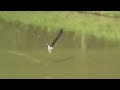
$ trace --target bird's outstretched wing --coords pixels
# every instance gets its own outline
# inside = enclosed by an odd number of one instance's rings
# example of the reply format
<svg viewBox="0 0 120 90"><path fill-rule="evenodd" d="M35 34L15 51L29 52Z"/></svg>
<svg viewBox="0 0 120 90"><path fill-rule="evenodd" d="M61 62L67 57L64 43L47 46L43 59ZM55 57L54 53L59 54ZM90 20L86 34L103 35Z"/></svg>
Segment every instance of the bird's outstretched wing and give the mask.
<svg viewBox="0 0 120 90"><path fill-rule="evenodd" d="M60 30L58 34L54 40L51 45L52 48L56 42L61 36L63 32L63 28L61 29Z"/></svg>
<svg viewBox="0 0 120 90"><path fill-rule="evenodd" d="M43 42L46 46L50 46L45 42L44 42L40 36L40 35L37 34L37 32L34 32L37 36L39 40Z"/></svg>

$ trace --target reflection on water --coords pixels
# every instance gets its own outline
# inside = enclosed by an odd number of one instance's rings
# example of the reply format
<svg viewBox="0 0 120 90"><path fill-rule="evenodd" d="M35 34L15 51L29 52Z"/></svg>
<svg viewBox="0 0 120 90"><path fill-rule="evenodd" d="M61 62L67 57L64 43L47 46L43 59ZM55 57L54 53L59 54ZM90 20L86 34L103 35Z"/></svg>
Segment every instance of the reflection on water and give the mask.
<svg viewBox="0 0 120 90"><path fill-rule="evenodd" d="M51 54L51 55L47 52L39 53L36 51L27 52L21 51L23 52L18 51L8 50L1 50L0 55L0 78L42 78L46 79L63 78L120 78L120 54L120 50L118 49L87 49L84 53L85 55L81 54L83 53L81 49L67 49L63 48L65 49L56 50L55 53ZM30 63L32 62L37 62L35 63Z"/></svg>
<svg viewBox="0 0 120 90"><path fill-rule="evenodd" d="M61 59L53 60L54 63L58 63L68 61L74 60L74 56L68 56L70 57L66 57Z"/></svg>
<svg viewBox="0 0 120 90"><path fill-rule="evenodd" d="M36 59L36 58L29 55L24 54L26 53L17 52L19 51L8 50L8 53L15 55L22 56L28 58L37 63L40 63L40 60Z"/></svg>

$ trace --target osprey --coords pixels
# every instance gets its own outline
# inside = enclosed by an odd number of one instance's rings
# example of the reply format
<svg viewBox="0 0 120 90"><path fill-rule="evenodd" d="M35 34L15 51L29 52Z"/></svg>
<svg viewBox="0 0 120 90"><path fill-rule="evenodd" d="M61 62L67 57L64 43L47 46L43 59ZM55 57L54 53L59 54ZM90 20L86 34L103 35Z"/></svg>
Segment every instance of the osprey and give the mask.
<svg viewBox="0 0 120 90"><path fill-rule="evenodd" d="M40 40L41 41L47 46L48 50L49 53L53 53L50 51L54 48L53 47L57 41L61 36L63 32L63 28L62 30L61 28L58 34L54 40L53 41L51 45L50 45L41 39L41 38L35 31L35 33L38 37Z"/></svg>

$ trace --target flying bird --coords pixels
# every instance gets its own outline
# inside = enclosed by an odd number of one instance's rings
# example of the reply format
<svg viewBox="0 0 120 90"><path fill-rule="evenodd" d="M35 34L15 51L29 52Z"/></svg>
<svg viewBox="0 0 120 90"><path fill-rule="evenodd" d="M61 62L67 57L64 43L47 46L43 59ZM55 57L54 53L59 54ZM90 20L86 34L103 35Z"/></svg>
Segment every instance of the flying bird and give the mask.
<svg viewBox="0 0 120 90"><path fill-rule="evenodd" d="M54 48L53 47L57 41L61 36L63 32L63 28L61 28L58 34L54 40L53 41L51 45L50 45L43 40L42 39L40 36L41 35L38 35L35 31L35 33L38 37L40 41L41 41L47 46L48 50L49 53L53 53L50 51Z"/></svg>

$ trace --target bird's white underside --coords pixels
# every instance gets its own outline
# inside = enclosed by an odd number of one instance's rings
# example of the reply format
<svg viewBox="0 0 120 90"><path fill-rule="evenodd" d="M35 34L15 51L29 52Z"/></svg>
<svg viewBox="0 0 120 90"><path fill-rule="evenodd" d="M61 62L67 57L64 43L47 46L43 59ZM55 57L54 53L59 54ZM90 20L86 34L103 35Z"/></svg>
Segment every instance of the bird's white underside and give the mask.
<svg viewBox="0 0 120 90"><path fill-rule="evenodd" d="M54 48L49 46L48 48L48 52L51 53L53 53L50 51Z"/></svg>
<svg viewBox="0 0 120 90"><path fill-rule="evenodd" d="M50 51L54 48L52 47L46 43L46 44L48 47L48 52L51 53L53 53Z"/></svg>

